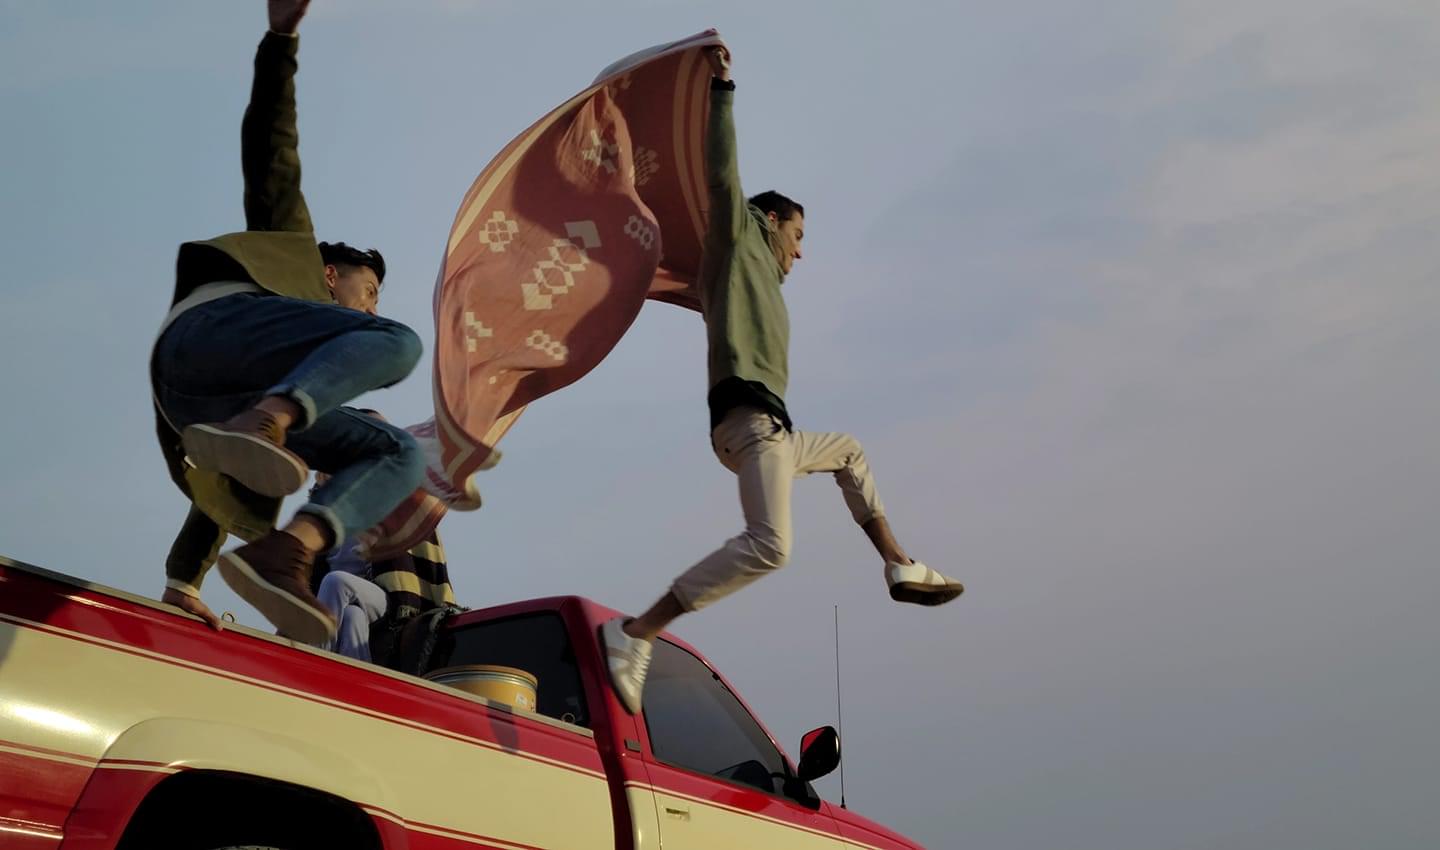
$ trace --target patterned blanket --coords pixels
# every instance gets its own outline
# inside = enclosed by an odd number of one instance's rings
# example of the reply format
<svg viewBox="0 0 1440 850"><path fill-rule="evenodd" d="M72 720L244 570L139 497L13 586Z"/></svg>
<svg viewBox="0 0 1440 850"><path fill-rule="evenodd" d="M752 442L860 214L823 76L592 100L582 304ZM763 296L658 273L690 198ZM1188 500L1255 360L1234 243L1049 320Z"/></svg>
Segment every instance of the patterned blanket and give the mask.
<svg viewBox="0 0 1440 850"><path fill-rule="evenodd" d="M425 487L391 514L368 542L372 558L403 551L425 538L448 509L475 509L481 501L472 476L500 460L496 446L528 404L583 377L611 351L649 298L699 309L692 287L699 268L706 194L702 145L711 74L703 50L723 43L713 30L631 55L605 69L590 86L543 117L503 149L478 176L463 199L453 225L434 293L436 335L433 370L436 417L409 429L426 449L429 463Z"/></svg>

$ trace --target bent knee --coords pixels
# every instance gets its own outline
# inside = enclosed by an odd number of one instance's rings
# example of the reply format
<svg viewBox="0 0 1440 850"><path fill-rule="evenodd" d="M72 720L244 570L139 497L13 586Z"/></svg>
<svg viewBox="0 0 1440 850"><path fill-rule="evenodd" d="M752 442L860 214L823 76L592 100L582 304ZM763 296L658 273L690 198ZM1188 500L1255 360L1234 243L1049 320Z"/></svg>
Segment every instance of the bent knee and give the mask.
<svg viewBox="0 0 1440 850"><path fill-rule="evenodd" d="M398 322L391 321L388 328L394 341L394 351L393 356L397 366L402 366L407 373L417 365L423 353L423 342L417 333L408 326Z"/></svg>
<svg viewBox="0 0 1440 850"><path fill-rule="evenodd" d="M423 353L423 342L415 331L403 323L382 317L373 317L374 324L366 340L370 355L379 367L378 386L389 386L409 375L419 362Z"/></svg>
<svg viewBox="0 0 1440 850"><path fill-rule="evenodd" d="M745 534L750 550L752 567L764 570L778 570L789 562L791 542L789 535L771 531L757 532L748 529Z"/></svg>

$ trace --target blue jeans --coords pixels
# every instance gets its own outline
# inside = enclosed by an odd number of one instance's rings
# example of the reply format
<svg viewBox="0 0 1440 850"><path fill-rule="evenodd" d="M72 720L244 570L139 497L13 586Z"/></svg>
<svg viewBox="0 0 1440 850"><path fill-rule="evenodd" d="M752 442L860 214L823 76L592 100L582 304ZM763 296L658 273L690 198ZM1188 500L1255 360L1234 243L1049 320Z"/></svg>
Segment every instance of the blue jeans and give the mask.
<svg viewBox="0 0 1440 850"><path fill-rule="evenodd" d="M158 403L173 427L227 420L270 395L286 396L302 409L302 417L288 432L286 445L312 468L332 476L299 511L317 515L332 529L335 544L376 524L420 484L425 462L418 446L409 433L342 404L370 390L390 386L411 373L423 350L417 334L401 323L333 305L324 305L273 295L242 292L205 303L184 312L158 339L152 360L152 379Z"/></svg>
<svg viewBox="0 0 1440 850"><path fill-rule="evenodd" d="M358 575L341 571L333 571L323 576L316 596L335 618L338 626L335 639L321 647L358 660L371 661L370 644L371 626L385 615L388 604L386 593L380 586Z"/></svg>

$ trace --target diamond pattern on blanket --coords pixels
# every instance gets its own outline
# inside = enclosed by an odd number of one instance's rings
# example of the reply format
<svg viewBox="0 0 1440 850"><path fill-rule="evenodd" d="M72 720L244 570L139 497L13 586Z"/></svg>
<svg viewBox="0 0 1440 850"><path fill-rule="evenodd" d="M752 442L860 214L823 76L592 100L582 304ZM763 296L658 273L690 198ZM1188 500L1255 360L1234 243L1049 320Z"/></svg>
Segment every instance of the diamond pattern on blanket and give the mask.
<svg viewBox="0 0 1440 850"><path fill-rule="evenodd" d="M638 242L648 251L654 244L656 237L655 229L647 222L638 216L630 215L624 228L624 233Z"/></svg>
<svg viewBox="0 0 1440 850"><path fill-rule="evenodd" d="M486 245L491 252L498 253L504 252L509 244L513 241L519 230L518 222L507 217L503 210L494 210L491 216L478 231L478 236L481 243Z"/></svg>
<svg viewBox="0 0 1440 850"><path fill-rule="evenodd" d="M637 187L642 187L648 184L651 180L660 170L659 154L654 150L638 145L635 152L635 159L634 182Z"/></svg>
<svg viewBox="0 0 1440 850"><path fill-rule="evenodd" d="M529 347L545 354L552 359L558 362L563 362L568 355L568 347L562 342L553 338L543 330L536 329L525 339L525 344Z"/></svg>
<svg viewBox="0 0 1440 850"><path fill-rule="evenodd" d="M480 339L493 337L493 329L487 327L476 319L473 311L465 311L463 315L463 322L465 326L465 340L467 352L472 353L477 352L478 340Z"/></svg>
<svg viewBox="0 0 1440 850"><path fill-rule="evenodd" d="M521 283L525 310L548 310L553 307L555 299L568 293L576 284L576 275L585 271L591 262L586 249L599 247L600 241L597 229L592 221L566 222L566 228L569 239L554 239L547 249L547 257L537 262L531 270L532 281Z"/></svg>
<svg viewBox="0 0 1440 850"><path fill-rule="evenodd" d="M594 249L602 245L595 222L586 220L565 223L566 232L572 241L577 241L584 249Z"/></svg>
<svg viewBox="0 0 1440 850"><path fill-rule="evenodd" d="M609 174L614 175L617 171L617 163L616 158L621 152L618 144L605 142L599 131L591 129L590 134L590 146L581 153L583 160L595 163Z"/></svg>

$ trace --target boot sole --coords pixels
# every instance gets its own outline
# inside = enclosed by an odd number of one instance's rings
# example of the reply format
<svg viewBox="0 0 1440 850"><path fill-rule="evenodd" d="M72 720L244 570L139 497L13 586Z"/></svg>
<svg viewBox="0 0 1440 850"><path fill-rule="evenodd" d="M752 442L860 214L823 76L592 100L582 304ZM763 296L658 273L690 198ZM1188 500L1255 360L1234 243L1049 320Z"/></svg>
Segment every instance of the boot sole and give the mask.
<svg viewBox="0 0 1440 850"><path fill-rule="evenodd" d="M943 586L929 585L913 582L899 582L889 587L890 596L894 601L929 606L937 606L951 601L963 594L965 588L961 585L949 585Z"/></svg>
<svg viewBox="0 0 1440 850"><path fill-rule="evenodd" d="M217 566L223 579L239 596L255 608L287 638L318 646L334 639L337 631L336 623L329 615L289 592L265 580L249 564L232 552L220 556Z"/></svg>
<svg viewBox="0 0 1440 850"><path fill-rule="evenodd" d="M278 498L296 492L303 486L309 471L305 463L292 453L265 440L248 434L229 431L210 425L191 425L182 432L182 441L185 452L197 468L221 473L234 479L247 488L261 495Z"/></svg>

